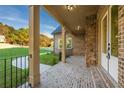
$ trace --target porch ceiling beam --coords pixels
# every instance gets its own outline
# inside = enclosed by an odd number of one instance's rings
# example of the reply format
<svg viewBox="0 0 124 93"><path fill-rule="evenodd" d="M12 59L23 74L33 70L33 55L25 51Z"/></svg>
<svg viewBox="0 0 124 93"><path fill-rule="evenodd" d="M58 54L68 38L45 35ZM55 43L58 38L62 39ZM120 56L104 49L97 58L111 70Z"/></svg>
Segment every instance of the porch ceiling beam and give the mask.
<svg viewBox="0 0 124 93"><path fill-rule="evenodd" d="M54 10L53 8L52 10L52 5L45 5L43 6L51 16L57 20L60 24L65 26L66 25L64 21L64 19L62 19L61 15L60 15L55 11Z"/></svg>
<svg viewBox="0 0 124 93"><path fill-rule="evenodd" d="M62 26L67 27L65 28L69 30L65 30L67 31L65 32L72 31L70 27L66 24L65 19L64 20L60 14L57 14L59 13L52 8L53 5L45 5L43 6L48 13L59 22Z"/></svg>
<svg viewBox="0 0 124 93"><path fill-rule="evenodd" d="M31 87L35 87L38 86L39 82L40 84L40 73L39 69L40 61L39 63L40 57L39 53L40 49L39 51L40 47L39 49L39 44L40 28L40 13L39 15L40 7L38 6L29 6L30 13L29 16L29 82L31 85Z"/></svg>

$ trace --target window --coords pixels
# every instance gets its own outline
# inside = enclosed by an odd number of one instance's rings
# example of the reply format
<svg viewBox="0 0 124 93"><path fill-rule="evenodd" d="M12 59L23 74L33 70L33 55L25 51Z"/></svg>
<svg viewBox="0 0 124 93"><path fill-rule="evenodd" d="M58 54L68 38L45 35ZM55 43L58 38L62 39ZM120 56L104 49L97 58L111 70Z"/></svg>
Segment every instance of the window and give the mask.
<svg viewBox="0 0 124 93"><path fill-rule="evenodd" d="M58 49L61 49L62 47L62 39L58 39Z"/></svg>
<svg viewBox="0 0 124 93"><path fill-rule="evenodd" d="M66 44L66 48L68 49L72 49L72 38L70 36L68 39L67 37Z"/></svg>
<svg viewBox="0 0 124 93"><path fill-rule="evenodd" d="M69 36L66 40L66 48L68 49L72 49L72 38L70 37ZM58 39L58 49L61 49L62 47L62 39Z"/></svg>

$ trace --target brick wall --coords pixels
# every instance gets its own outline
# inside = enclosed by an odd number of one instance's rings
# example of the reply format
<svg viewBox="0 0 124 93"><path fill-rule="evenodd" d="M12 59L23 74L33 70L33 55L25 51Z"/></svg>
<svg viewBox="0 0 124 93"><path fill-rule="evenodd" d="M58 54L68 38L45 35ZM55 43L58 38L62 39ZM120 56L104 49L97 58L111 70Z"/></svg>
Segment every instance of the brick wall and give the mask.
<svg viewBox="0 0 124 93"><path fill-rule="evenodd" d="M73 55L77 55L82 56L83 55L84 57L85 53L85 39L84 35L80 34L82 35L75 35L77 36L73 35L72 34L73 38L72 37L73 40Z"/></svg>
<svg viewBox="0 0 124 93"><path fill-rule="evenodd" d="M84 35L74 35L68 32L67 34L66 32L66 37L72 37L72 47L74 48L70 49L67 49L66 52L67 56L70 55L80 55L78 56L82 55L85 55L85 39ZM57 33L59 34L55 34L54 39L54 51L56 54L60 54L58 53L61 52L61 49L58 49L58 39L62 38L61 37L61 33Z"/></svg>
<svg viewBox="0 0 124 93"><path fill-rule="evenodd" d="M118 60L119 58L118 71L118 82L121 87L124 87L124 6L119 6L118 11L118 47L119 47L118 51L119 55Z"/></svg>
<svg viewBox="0 0 124 93"><path fill-rule="evenodd" d="M87 23L86 28L85 36L86 48L86 52L85 56L86 62L88 66L91 64L96 64L97 58L97 44L98 46L97 41L97 35L96 20L96 15L90 15L92 16L88 16L86 19L86 25Z"/></svg>

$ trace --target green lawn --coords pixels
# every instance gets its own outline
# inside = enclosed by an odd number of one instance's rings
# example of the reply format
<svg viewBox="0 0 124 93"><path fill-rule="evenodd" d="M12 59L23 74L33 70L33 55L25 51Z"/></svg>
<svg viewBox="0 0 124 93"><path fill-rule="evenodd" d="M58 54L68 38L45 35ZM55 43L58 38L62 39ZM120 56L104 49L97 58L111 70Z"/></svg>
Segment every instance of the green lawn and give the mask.
<svg viewBox="0 0 124 93"><path fill-rule="evenodd" d="M40 61L42 64L53 65L57 64L59 61L59 57L56 55L52 53L48 53L44 55L41 55L40 57Z"/></svg>
<svg viewBox="0 0 124 93"><path fill-rule="evenodd" d="M14 58L15 57L24 56L28 55L28 51L29 53L28 48L9 48L7 49L0 49L0 60L3 59L7 59L13 57ZM43 55L40 55L40 59L41 61L40 62L44 64L52 65L56 64L58 60L58 56L54 54L53 53L45 48L41 48L40 51L40 53L47 53L47 54ZM52 53L48 53L46 52L50 52Z"/></svg>
<svg viewBox="0 0 124 93"><path fill-rule="evenodd" d="M16 58L14 57L24 56L28 55L28 48L10 48L8 49L0 49L0 87L4 87L5 81L5 75L6 77L6 87L10 87L11 83L11 79L12 81L12 86L15 87L17 82L18 87L21 83L23 83L28 80L26 79L28 75L28 69L25 69L23 70L19 68L12 66L11 68L11 58L10 60L11 56L13 58L12 60ZM49 54L49 50L46 50L46 48L41 48L40 51L40 53L47 53L43 55L40 55L40 63L46 64L49 65L54 65L59 62L58 60L58 56L54 54L51 51ZM5 72L5 59L7 59L6 62L6 75ZM11 78L11 74L12 72L12 76ZM16 73L17 70L17 75ZM12 67L12 71L11 69ZM21 73L22 70L22 74ZM22 75L22 79L21 78ZM16 78L17 76L17 80Z"/></svg>
<svg viewBox="0 0 124 93"><path fill-rule="evenodd" d="M28 55L28 48L9 48L7 49L0 49L0 59L8 58L12 57L16 57L21 56Z"/></svg>

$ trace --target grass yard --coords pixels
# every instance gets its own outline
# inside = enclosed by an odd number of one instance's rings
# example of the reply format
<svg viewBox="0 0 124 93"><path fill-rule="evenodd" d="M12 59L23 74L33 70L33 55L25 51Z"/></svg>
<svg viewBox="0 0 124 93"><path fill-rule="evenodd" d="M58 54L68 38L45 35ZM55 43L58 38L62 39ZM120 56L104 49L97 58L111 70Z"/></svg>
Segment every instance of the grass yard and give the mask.
<svg viewBox="0 0 124 93"><path fill-rule="evenodd" d="M0 49L0 59L4 59L8 58L21 56L28 55L28 48L10 48L6 49Z"/></svg>
<svg viewBox="0 0 124 93"><path fill-rule="evenodd" d="M26 82L28 78L27 79L28 75L28 69L21 69L16 67L12 65L11 64L11 59L9 58L13 58L12 60L16 59L15 58L15 57L24 56L28 55L28 48L10 48L6 49L0 49L0 87L5 87L5 86L4 86L6 82L6 88L7 87L11 87L11 79L12 81L12 87L17 87L16 86L17 83L17 86L22 85L20 84ZM59 62L58 56L54 54L45 48L41 48L40 50L40 54L45 53L47 54L40 55L40 63L46 64L48 65L52 65L50 66L54 65ZM7 59L6 62L6 69L5 68L5 59ZM5 69L6 71L6 72L5 74ZM16 73L17 70L17 75ZM11 69L12 67L12 71ZM12 76L11 74L12 72ZM6 79L5 77L6 75Z"/></svg>
<svg viewBox="0 0 124 93"><path fill-rule="evenodd" d="M44 55L41 55L40 58L40 62L44 64L51 65L52 66L58 63L59 61L59 57L56 55L52 53L48 53Z"/></svg>
<svg viewBox="0 0 124 93"><path fill-rule="evenodd" d="M0 49L0 60L3 59L7 59L13 57L13 58L16 57L24 56L28 55L28 51L29 53L28 48L9 48L7 49ZM48 54L40 55L40 59L41 61L40 62L44 64L51 65L53 65L58 62L55 61L58 61L58 56L54 54L50 51L45 48L41 48L40 51L40 53L46 53ZM47 52L51 52L52 53L47 53Z"/></svg>

